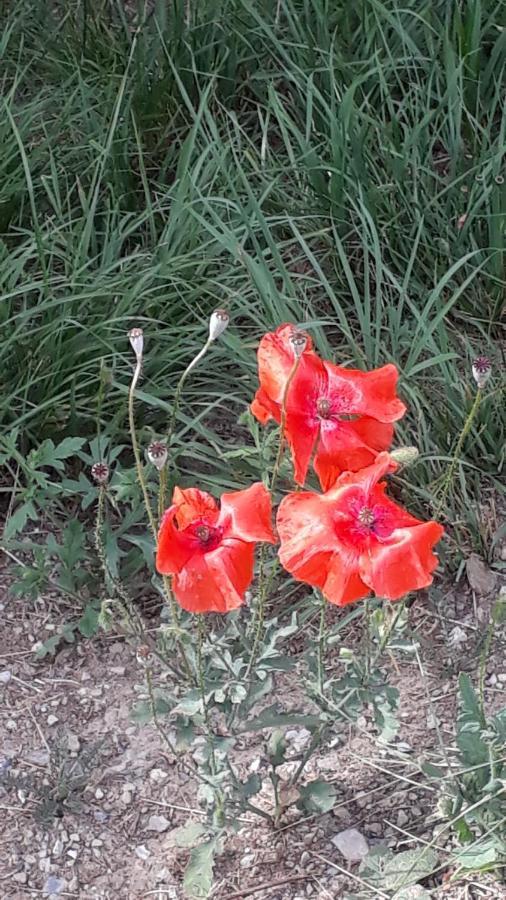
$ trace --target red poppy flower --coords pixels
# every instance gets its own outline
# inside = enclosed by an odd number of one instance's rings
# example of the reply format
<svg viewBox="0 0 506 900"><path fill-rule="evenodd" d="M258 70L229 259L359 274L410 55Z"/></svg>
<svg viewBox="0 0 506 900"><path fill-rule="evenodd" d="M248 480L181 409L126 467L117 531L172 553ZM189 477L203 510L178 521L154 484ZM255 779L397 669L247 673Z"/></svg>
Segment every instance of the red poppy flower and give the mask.
<svg viewBox="0 0 506 900"><path fill-rule="evenodd" d="M159 529L156 568L162 575L174 575L172 585L175 597L181 607L190 612L226 612L241 605L245 592L253 577L255 543L261 541L276 542L271 523L271 497L263 484L256 483L247 489L222 495L220 507L212 496L205 492L192 488L184 490L176 487L173 496L173 503L165 513Z"/></svg>
<svg viewBox="0 0 506 900"><path fill-rule="evenodd" d="M312 349L311 338L291 324L283 324L277 328L275 332L266 333L261 339L257 353L260 386L251 405L251 410L254 416L264 425L273 417L279 424L281 417L282 403L287 382L296 358L292 341L293 337L302 334L306 337L306 345L302 355L302 360L309 356L317 356Z"/></svg>
<svg viewBox="0 0 506 900"><path fill-rule="evenodd" d="M342 471L356 471L373 463L378 453L389 448L393 437L393 423L404 415L406 408L396 394L398 371L392 363L370 372L339 367L319 358L308 342L286 396L285 405L286 413L285 434L291 449L294 466L294 476L297 483L304 484L311 459L314 453L314 467L324 490L328 490ZM294 326L282 325L276 332L265 335L261 340L258 355L260 386L251 408L254 415L264 424L271 416L279 422L281 418L281 408L287 381L294 362L294 355L289 343Z"/></svg>
<svg viewBox="0 0 506 900"><path fill-rule="evenodd" d="M304 484L311 457L315 452L313 465L324 491L330 488L342 471L357 471L373 463L378 453L391 445L393 434L393 422L405 415L406 408L396 395L398 372L393 363L368 372L336 366L313 355L302 360L286 397L286 419L285 434L290 445L294 464L294 476L297 483Z"/></svg>
<svg viewBox="0 0 506 900"><path fill-rule="evenodd" d="M297 579L318 587L330 602L342 606L364 597L373 592L381 597L396 601L407 593L430 585L438 561L432 549L443 533L443 528L434 521L421 522L384 495L386 483L379 480L389 471L394 471L398 466L387 453L381 453L374 464L356 473L346 473L340 476L331 490L321 495L308 492L290 494L280 504L277 521L281 544L279 555L282 565Z"/></svg>

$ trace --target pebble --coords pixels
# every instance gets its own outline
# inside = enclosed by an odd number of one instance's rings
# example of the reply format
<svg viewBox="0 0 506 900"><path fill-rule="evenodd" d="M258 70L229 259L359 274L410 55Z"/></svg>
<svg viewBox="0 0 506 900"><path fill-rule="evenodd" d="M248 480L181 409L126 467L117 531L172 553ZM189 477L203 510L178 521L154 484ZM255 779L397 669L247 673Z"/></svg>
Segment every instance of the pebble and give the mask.
<svg viewBox="0 0 506 900"><path fill-rule="evenodd" d="M77 859L78 855L78 851L75 849L69 849L67 852L67 856L68 856L72 859Z"/></svg>
<svg viewBox="0 0 506 900"><path fill-rule="evenodd" d="M17 725L15 721L11 719L7 720L6 725L7 730L12 731L17 730Z"/></svg>
<svg viewBox="0 0 506 900"><path fill-rule="evenodd" d="M331 838L331 842L348 861L360 861L369 853L369 847L366 838L356 829L351 828L343 831Z"/></svg>
<svg viewBox="0 0 506 900"><path fill-rule="evenodd" d="M21 884L25 884L27 880L27 876L25 872L17 872L19 873L15 873L12 877L14 881Z"/></svg>
<svg viewBox="0 0 506 900"><path fill-rule="evenodd" d="M240 859L240 864L241 868L250 868L254 862L254 858L255 858L253 854L247 854Z"/></svg>
<svg viewBox="0 0 506 900"><path fill-rule="evenodd" d="M0 672L0 684L5 685L7 685L10 681L12 677L11 671L7 670L3 670L5 671Z"/></svg>
<svg viewBox="0 0 506 900"><path fill-rule="evenodd" d="M67 744L69 751L78 753L80 749L80 741L78 736L71 732L67 736Z"/></svg>
<svg viewBox="0 0 506 900"><path fill-rule="evenodd" d="M139 859L143 860L147 860L151 855L149 849L144 845L138 845L135 849L135 854Z"/></svg>
<svg viewBox="0 0 506 900"><path fill-rule="evenodd" d="M397 818L397 822L398 826L402 827L406 825L409 821L409 817L405 811L401 809L398 814Z"/></svg>
<svg viewBox="0 0 506 900"><path fill-rule="evenodd" d="M499 673L498 675L498 679L500 683L506 683L506 673Z"/></svg>
<svg viewBox="0 0 506 900"><path fill-rule="evenodd" d="M382 833L382 827L381 823L377 822L372 822L367 824L367 831L371 834L379 837Z"/></svg>
<svg viewBox="0 0 506 900"><path fill-rule="evenodd" d="M53 714L50 714L47 718L47 723L49 726L53 726L57 724L59 720L57 716Z"/></svg>
<svg viewBox="0 0 506 900"><path fill-rule="evenodd" d="M300 865L304 867L308 863L310 859L310 855L307 851L303 851L300 858Z"/></svg>
<svg viewBox="0 0 506 900"><path fill-rule="evenodd" d="M99 788L97 788L95 792L95 798L98 800L100 800L104 798L104 792Z"/></svg>
<svg viewBox="0 0 506 900"><path fill-rule="evenodd" d="M154 768L150 771L149 776L150 780L154 782L161 782L167 780L168 774L164 771L159 768Z"/></svg>
<svg viewBox="0 0 506 900"><path fill-rule="evenodd" d="M58 895L62 891L65 886L65 882L61 879L58 878L51 874L46 881L43 890L45 894L50 895Z"/></svg>
<svg viewBox="0 0 506 900"><path fill-rule="evenodd" d="M168 819L164 816L155 815L151 815L146 826L148 831L153 831L158 833L162 833L168 830L171 824Z"/></svg>
<svg viewBox="0 0 506 900"><path fill-rule="evenodd" d="M58 838L55 842L55 843L52 849L52 855L57 858L60 857L63 851L63 844L62 840Z"/></svg>

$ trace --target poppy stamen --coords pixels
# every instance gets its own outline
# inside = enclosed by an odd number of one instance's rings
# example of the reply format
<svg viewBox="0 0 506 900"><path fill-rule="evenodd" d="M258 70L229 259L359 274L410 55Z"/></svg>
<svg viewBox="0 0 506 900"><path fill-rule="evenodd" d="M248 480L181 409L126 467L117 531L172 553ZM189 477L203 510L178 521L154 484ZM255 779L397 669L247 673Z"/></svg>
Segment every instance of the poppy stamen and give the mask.
<svg viewBox="0 0 506 900"><path fill-rule="evenodd" d="M317 404L317 409L318 415L323 419L327 419L331 417L332 407L330 402L327 398L323 397L318 399Z"/></svg>
<svg viewBox="0 0 506 900"><path fill-rule="evenodd" d="M372 528L375 522L375 518L374 513L372 509L368 507L363 507L360 511L358 515L358 520L360 524L368 528Z"/></svg>
<svg viewBox="0 0 506 900"><path fill-rule="evenodd" d="M211 535L211 530L208 526L204 525L200 525L195 528L195 534L199 541L204 544L209 542Z"/></svg>

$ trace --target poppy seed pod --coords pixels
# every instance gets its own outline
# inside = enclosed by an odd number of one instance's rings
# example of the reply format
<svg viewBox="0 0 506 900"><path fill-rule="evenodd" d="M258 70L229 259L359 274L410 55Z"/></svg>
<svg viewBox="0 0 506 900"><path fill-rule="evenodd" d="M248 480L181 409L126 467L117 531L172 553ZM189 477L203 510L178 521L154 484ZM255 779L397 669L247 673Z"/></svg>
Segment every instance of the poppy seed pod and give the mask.
<svg viewBox="0 0 506 900"><path fill-rule="evenodd" d="M414 446L404 446L390 452L391 458L400 466L405 466L409 465L419 457L419 450Z"/></svg>
<svg viewBox="0 0 506 900"><path fill-rule="evenodd" d="M492 370L491 362L486 356L480 356L475 359L472 364L472 373L478 388L482 389L486 384L490 377Z"/></svg>
<svg viewBox="0 0 506 900"><path fill-rule="evenodd" d="M166 444L161 441L154 441L147 447L147 454L149 462L159 471L161 471L167 462L168 454L168 449Z"/></svg>
<svg viewBox="0 0 506 900"><path fill-rule="evenodd" d="M108 481L110 472L109 467L104 461L99 461L94 463L91 469L91 473L92 477L97 484L101 485L105 485Z"/></svg>
<svg viewBox="0 0 506 900"><path fill-rule="evenodd" d="M291 335L289 339L291 345L293 349L294 355L297 359L301 357L308 344L308 338L306 334L301 331L295 330Z"/></svg>
<svg viewBox="0 0 506 900"><path fill-rule="evenodd" d="M129 331L128 335L130 343L139 362L142 358L144 345L143 330L140 328L134 328Z"/></svg>
<svg viewBox="0 0 506 900"><path fill-rule="evenodd" d="M212 342L223 333L229 324L230 318L226 310L222 309L217 309L210 315L209 326L209 338Z"/></svg>

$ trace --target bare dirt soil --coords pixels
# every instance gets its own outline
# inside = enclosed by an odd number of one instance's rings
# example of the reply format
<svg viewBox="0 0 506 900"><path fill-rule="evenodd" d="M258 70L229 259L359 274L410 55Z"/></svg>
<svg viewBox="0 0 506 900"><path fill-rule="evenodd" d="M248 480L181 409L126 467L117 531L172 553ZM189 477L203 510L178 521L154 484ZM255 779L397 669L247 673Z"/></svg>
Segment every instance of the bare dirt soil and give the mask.
<svg viewBox="0 0 506 900"><path fill-rule="evenodd" d="M5 589L0 598L0 774L0 810L3 820L0 842L0 900L19 900L35 896L137 900L144 897L182 899L182 877L189 851L174 847L173 829L187 822L202 820L194 784L168 754L153 726L133 724L129 713L144 680L132 648L119 637L110 636L68 645L53 658L37 660L32 649L38 640L49 637L65 611L53 600L30 601L10 598ZM371 846L385 842L397 852L433 841L438 796L434 786L421 778L415 761L453 740L456 679L459 670L477 671L477 643L483 631L484 606L467 590L446 595L444 624L428 598L421 596L410 612L411 624L419 641L421 662L392 660L392 680L401 689L401 728L396 750L379 748L366 715L349 734L345 747L326 749L313 760L306 775L334 781L339 796L331 813L289 821L274 832L266 822L246 817L217 860L213 897L225 900L252 896L255 900L343 899L350 893L372 898L383 896L361 884L357 865L346 861L331 839L345 828L357 828ZM436 840L442 871L425 885L434 900L506 899L506 887L490 875L452 881L452 839L443 831ZM494 709L506 703L506 665L501 642L489 662L487 702ZM262 767L262 742L255 736L241 747L239 764L245 773ZM304 731L295 729L288 736L295 746L305 740Z"/></svg>

